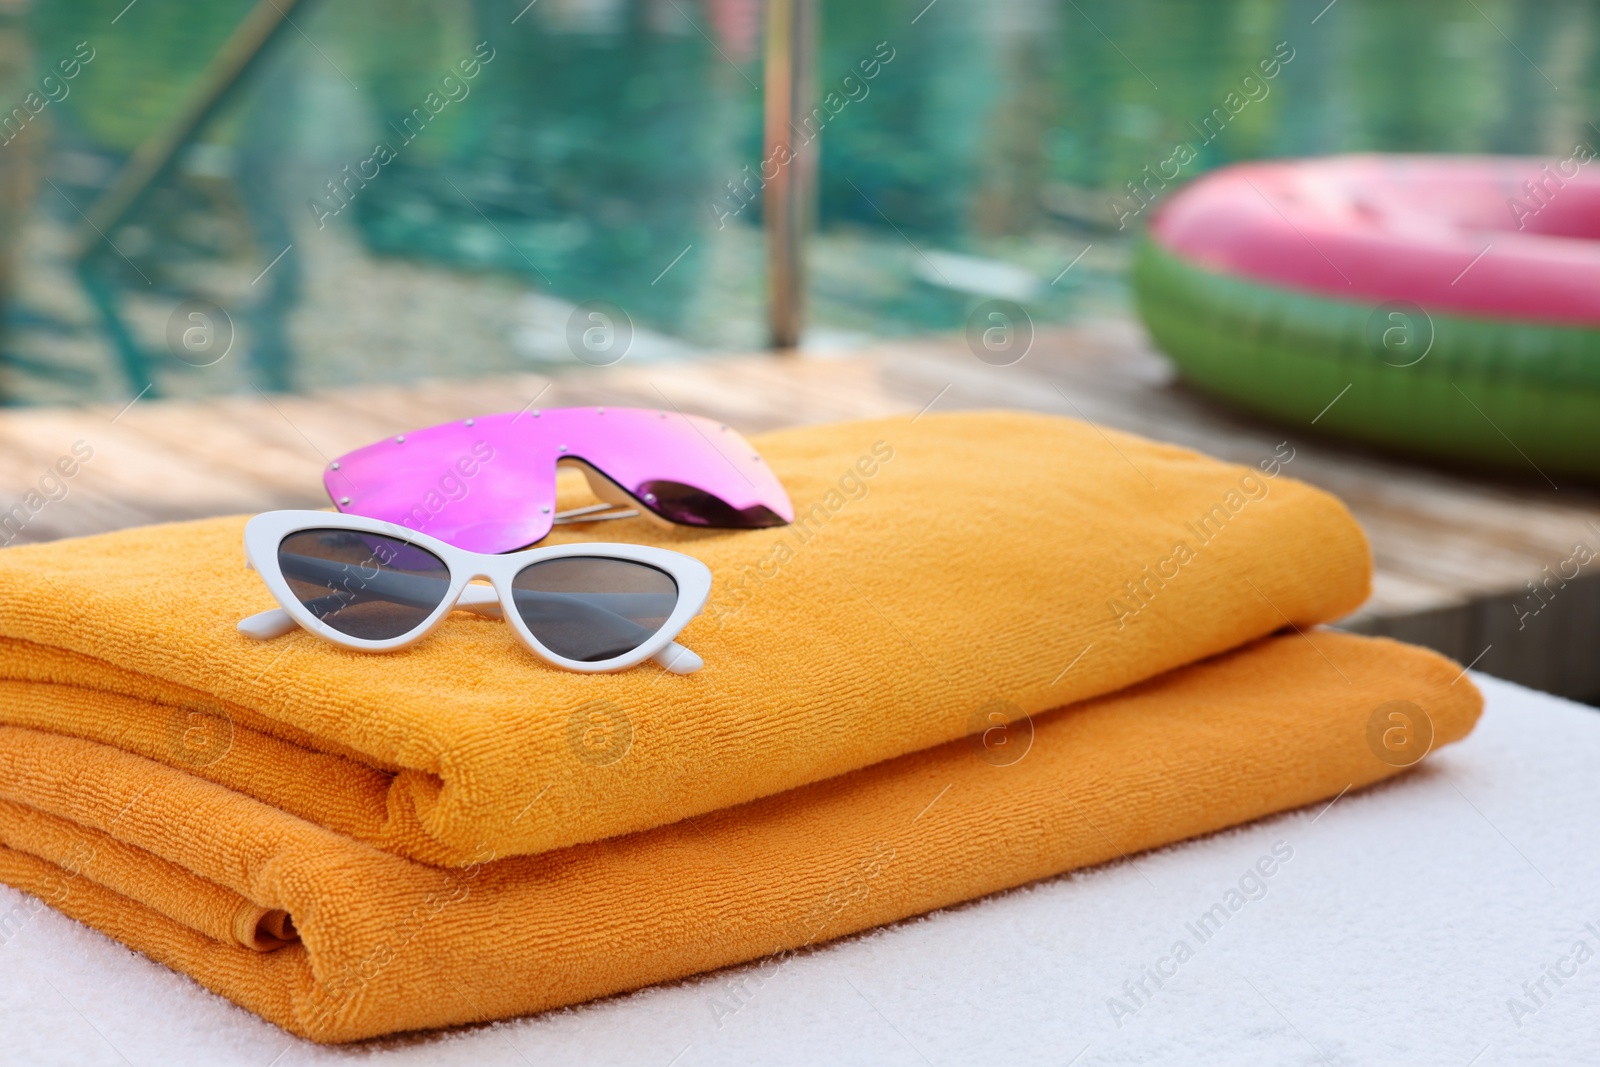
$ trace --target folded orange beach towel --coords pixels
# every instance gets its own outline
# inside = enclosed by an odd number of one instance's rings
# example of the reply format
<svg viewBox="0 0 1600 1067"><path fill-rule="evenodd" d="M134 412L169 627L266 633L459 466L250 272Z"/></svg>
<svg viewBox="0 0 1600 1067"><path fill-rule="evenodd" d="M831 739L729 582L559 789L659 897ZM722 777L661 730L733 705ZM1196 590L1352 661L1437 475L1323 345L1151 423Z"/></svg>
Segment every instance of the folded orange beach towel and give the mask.
<svg viewBox="0 0 1600 1067"><path fill-rule="evenodd" d="M1419 751L1464 737L1476 720L1482 700L1455 665L1430 652L1384 640L1320 632L1274 637L1109 696L1004 726L1005 744L966 739L674 825L536 856L478 860L450 869L422 865L349 839L208 781L108 746L17 727L0 727L0 877L299 1035L330 1042L533 1012L777 953L1337 795L1394 774Z"/></svg>
<svg viewBox="0 0 1600 1067"><path fill-rule="evenodd" d="M997 715L1032 714L1123 688L1278 630L1332 620L1356 608L1368 594L1371 561L1362 532L1338 500L1283 475L1288 446L1246 468L1070 419L1015 413L968 413L829 425L770 434L756 442L797 504L794 526L756 531L660 529L637 520L558 530L548 543L604 538L664 545L702 558L715 572L711 604L680 638L706 660L703 671L680 678L649 665L612 675L581 675L552 668L520 648L502 623L459 612L424 642L387 656L347 651L300 631L263 643L241 637L235 622L274 604L258 577L243 566L239 517L151 527L0 552L0 723L86 738L180 768L346 835L436 865L538 852L662 825L828 778L967 735Z"/></svg>

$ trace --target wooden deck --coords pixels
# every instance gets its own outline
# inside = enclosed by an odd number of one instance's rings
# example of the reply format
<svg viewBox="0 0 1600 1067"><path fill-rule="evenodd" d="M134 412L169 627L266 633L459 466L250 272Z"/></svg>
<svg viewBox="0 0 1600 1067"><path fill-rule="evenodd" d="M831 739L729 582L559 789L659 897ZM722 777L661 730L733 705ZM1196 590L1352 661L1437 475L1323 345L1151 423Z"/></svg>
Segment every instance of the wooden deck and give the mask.
<svg viewBox="0 0 1600 1067"><path fill-rule="evenodd" d="M0 503L17 499L80 440L94 450L61 498L37 512L18 540L41 540L170 519L326 503L319 481L325 459L380 437L444 420L537 403L547 407L581 404L676 406L722 419L748 433L806 423L935 409L1005 406L1070 414L1253 465L1286 439L1296 451L1287 473L1326 488L1344 499L1369 532L1378 566L1374 597L1343 626L1426 644L1489 672L1545 690L1592 700L1599 696L1600 559L1563 585L1552 579L1535 600L1527 586L1555 575L1580 541L1600 552L1600 492L1568 483L1554 489L1533 471L1491 479L1393 459L1319 437L1311 425L1272 425L1240 415L1185 388L1131 321L1104 319L1041 333L1026 359L1003 369L976 360L958 336L898 343L835 358L758 355L574 371L549 378L533 375L365 388L303 396L243 396L202 401L138 401L128 408L14 409L0 415Z"/></svg>

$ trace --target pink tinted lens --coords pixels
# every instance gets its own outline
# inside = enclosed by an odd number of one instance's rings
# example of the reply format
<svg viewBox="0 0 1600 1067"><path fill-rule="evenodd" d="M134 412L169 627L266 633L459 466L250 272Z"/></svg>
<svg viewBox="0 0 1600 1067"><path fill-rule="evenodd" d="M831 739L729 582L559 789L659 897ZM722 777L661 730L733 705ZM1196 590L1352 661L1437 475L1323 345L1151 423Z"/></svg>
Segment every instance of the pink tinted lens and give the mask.
<svg viewBox="0 0 1600 1067"><path fill-rule="evenodd" d="M703 417L654 410L609 407L552 409L493 415L440 425L388 439L339 457L325 472L325 486L341 511L396 523L472 551L498 554L533 544L550 532L555 509L556 467L560 460L582 460L628 492L642 506L671 521L691 525L740 528L778 525L793 521L793 510L786 491L760 456L738 432Z"/></svg>

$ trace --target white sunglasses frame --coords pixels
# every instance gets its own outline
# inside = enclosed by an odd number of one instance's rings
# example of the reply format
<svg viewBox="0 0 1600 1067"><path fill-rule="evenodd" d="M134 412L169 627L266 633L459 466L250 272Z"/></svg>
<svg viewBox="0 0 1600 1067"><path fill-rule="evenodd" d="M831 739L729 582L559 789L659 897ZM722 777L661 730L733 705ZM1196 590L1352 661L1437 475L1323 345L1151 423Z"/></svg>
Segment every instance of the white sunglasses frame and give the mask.
<svg viewBox="0 0 1600 1067"><path fill-rule="evenodd" d="M503 618L527 649L554 666L583 673L619 672L651 658L671 673L688 674L703 666L703 659L675 641L682 629L702 611L711 591L712 573L702 562L684 554L651 546L593 542L544 547L499 555L472 553L408 528L380 520L334 512L307 510L280 510L259 514L248 520L243 537L248 565L255 569L281 607L242 619L236 626L243 635L263 641L289 632L297 626L343 647L370 652L391 652L422 640L454 610L463 609ZM375 534L400 540L432 553L444 563L450 576L449 590L438 606L416 627L397 637L380 640L358 638L338 631L318 618L296 598L278 564L279 545L290 535L316 528ZM643 644L623 655L600 661L571 660L546 648L532 633L513 606L512 581L531 564L568 557L597 557L641 563L665 572L677 583L678 601L662 627ZM476 579L487 579L493 590L470 584Z"/></svg>

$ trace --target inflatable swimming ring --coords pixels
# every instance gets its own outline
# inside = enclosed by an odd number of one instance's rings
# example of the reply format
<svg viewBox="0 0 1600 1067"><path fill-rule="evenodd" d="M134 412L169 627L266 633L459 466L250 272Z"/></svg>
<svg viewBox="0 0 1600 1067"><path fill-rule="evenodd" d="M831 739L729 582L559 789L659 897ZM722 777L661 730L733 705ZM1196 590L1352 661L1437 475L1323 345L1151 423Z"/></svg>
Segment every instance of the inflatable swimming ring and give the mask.
<svg viewBox="0 0 1600 1067"><path fill-rule="evenodd" d="M1600 165L1593 150L1581 144L1565 159L1369 155L1243 164L1217 170L1182 189L1156 211L1136 256L1133 278L1137 309L1155 341L1196 386L1271 417L1394 449L1479 463L1588 475L1600 474Z"/></svg>

